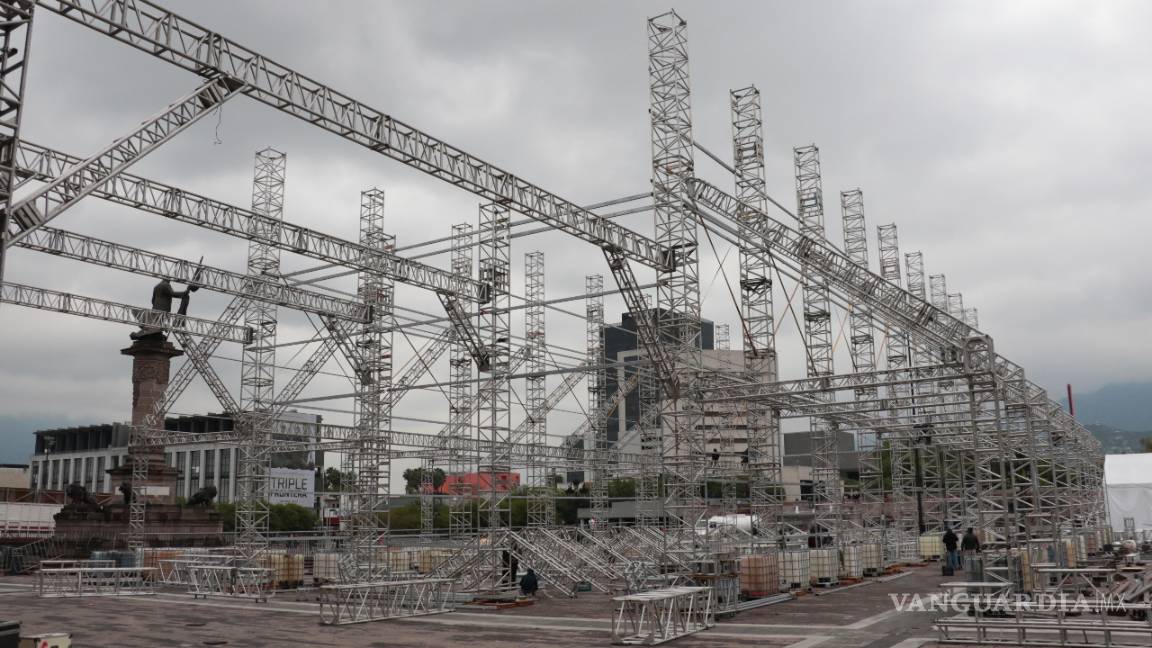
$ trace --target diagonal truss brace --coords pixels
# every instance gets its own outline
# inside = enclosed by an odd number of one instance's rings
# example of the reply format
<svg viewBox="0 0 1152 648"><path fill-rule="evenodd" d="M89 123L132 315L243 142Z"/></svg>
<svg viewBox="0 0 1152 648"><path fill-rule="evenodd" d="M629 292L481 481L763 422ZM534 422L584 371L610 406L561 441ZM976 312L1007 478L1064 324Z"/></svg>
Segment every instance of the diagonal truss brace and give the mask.
<svg viewBox="0 0 1152 648"><path fill-rule="evenodd" d="M232 414L238 414L241 410L238 404L228 391L220 377L210 363L210 358L202 347L194 341L190 335L182 331L175 331L174 334L195 370L203 379L226 412Z"/></svg>
<svg viewBox="0 0 1152 648"><path fill-rule="evenodd" d="M215 74L210 80L134 130L97 153L75 165L11 207L5 247L9 247L32 231L58 216L82 198L139 160L238 93L244 87L241 82Z"/></svg>
<svg viewBox="0 0 1152 648"><path fill-rule="evenodd" d="M181 366L171 378L162 397L157 400L146 421L146 425L153 428L163 427L161 419L182 394L198 372L197 367L190 361ZM247 300L236 296L224 310L216 322L220 330L235 325L247 308ZM183 342L184 348L190 359L193 352L209 358L214 354L223 340L217 335L205 337L199 344L194 340ZM188 352L189 346L197 346L198 351Z"/></svg>
<svg viewBox="0 0 1152 648"><path fill-rule="evenodd" d="M450 293L436 292L453 328L457 335L457 341L465 346L475 362L479 371L489 371L491 366L489 350L481 343L479 335L473 323L456 297Z"/></svg>
<svg viewBox="0 0 1152 648"><path fill-rule="evenodd" d="M673 360L666 345L661 343L653 311L647 305L633 271L627 259L618 250L606 248L603 251L609 266L627 306L636 321L637 334L642 346L664 384L666 396L674 400L679 397L680 385Z"/></svg>

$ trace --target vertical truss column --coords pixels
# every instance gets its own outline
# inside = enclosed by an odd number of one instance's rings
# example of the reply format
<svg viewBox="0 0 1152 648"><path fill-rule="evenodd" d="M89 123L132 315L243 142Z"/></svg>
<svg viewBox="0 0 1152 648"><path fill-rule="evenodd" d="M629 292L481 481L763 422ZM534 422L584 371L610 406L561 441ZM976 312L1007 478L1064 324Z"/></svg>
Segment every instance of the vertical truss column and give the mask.
<svg viewBox="0 0 1152 648"><path fill-rule="evenodd" d="M945 434L951 429L940 429L929 423L923 428L921 438L930 440L935 435L948 439L925 449L923 475L925 510L924 518L928 529L941 532L944 525L961 528L966 519L964 502L965 442L952 440L956 435ZM905 265L909 292L921 299L927 301L923 254L918 251L905 254ZM916 406L913 413L927 418L931 421L937 410L938 383L923 382L912 386ZM916 367L936 364L941 356L939 349L918 341L912 348L913 363ZM942 387L947 393L953 390L949 382Z"/></svg>
<svg viewBox="0 0 1152 648"><path fill-rule="evenodd" d="M385 522L388 512L391 477L391 404L395 394L390 390L392 379L394 283L379 268L358 273L359 295L372 312L371 319L362 326L355 337L356 352L359 357L358 385L356 390L357 440L351 463L356 479L349 540L354 567L354 578L363 581L375 581L386 577L388 570L387 562L380 559L378 552L387 550L388 526ZM360 244L369 249L389 253L395 249L395 237L383 232L385 193L380 189L371 189L361 193Z"/></svg>
<svg viewBox="0 0 1152 648"><path fill-rule="evenodd" d="M778 376L774 318L772 269L762 252L765 247L756 232L760 231L759 223L767 212L761 107L759 89L751 86L730 92L732 118L735 195L741 201L737 217L740 227L740 281L746 379L755 382L775 382ZM776 410L746 403L747 439L747 458L750 510L762 533L770 543L779 531L783 502L779 450L779 419Z"/></svg>
<svg viewBox="0 0 1152 648"><path fill-rule="evenodd" d="M481 382L478 390L477 425L481 441L480 486L488 553L487 572L494 581L500 578L503 567L501 558L502 532L510 523L509 493L497 477L510 471L506 458L511 456L510 417L509 354L510 334L509 313L510 223L508 206L501 204L491 203L480 206L479 280L488 288L487 300L480 308L477 327L489 360L489 380Z"/></svg>
<svg viewBox="0 0 1152 648"><path fill-rule="evenodd" d="M984 543L990 546L1001 545L1016 533L1012 498L1014 494L1010 484L1011 474L1009 457L1011 450L1005 418L1005 400L1003 387L994 370L995 356L991 338L984 335L968 339L963 350L963 359L967 382L974 469L973 496L977 525L984 533Z"/></svg>
<svg viewBox="0 0 1152 648"><path fill-rule="evenodd" d="M19 142L28 65L28 55L31 38L35 3L31 0L15 0L0 4L0 280L3 280L8 245L4 239L8 237L10 212L13 203L12 196L16 183L17 150ZM143 512L143 498L136 498L141 500L140 507Z"/></svg>
<svg viewBox="0 0 1152 648"><path fill-rule="evenodd" d="M888 562L919 560L915 539L918 532L915 467L911 436L903 431L877 440L877 452L888 454L890 484L886 485L882 474L877 477L875 471L882 470L883 458L874 454L868 457L866 466L861 467L862 489L873 490L867 498L884 500L890 492L894 534L884 539ZM878 247L881 277L897 286L902 285L898 232L895 224L885 224L877 227ZM888 369L898 369L910 366L910 345L908 332L901 328L886 326L885 331L887 340L885 358ZM888 387L888 395L897 407L907 405L911 399L911 387L903 382Z"/></svg>
<svg viewBox="0 0 1152 648"><path fill-rule="evenodd" d="M541 449L547 444L546 424L547 414L545 407L546 394L545 369L546 340L545 335L545 283L544 252L534 251L525 254L525 338L527 371L525 399L526 414L528 418L526 430L526 442ZM548 465L541 452L529 452L526 468L528 493L527 508L527 526L552 526L555 522L555 510L554 489L548 479Z"/></svg>
<svg viewBox="0 0 1152 648"><path fill-rule="evenodd" d="M868 448L863 454L868 456L861 463L861 478L860 523L862 530L873 539L878 539L883 527L883 499L877 500L875 489L877 462L878 435L874 429L856 429L857 449ZM862 192L859 188L841 192L841 203L845 251L853 262L864 269L869 267L866 227ZM850 352L854 372L867 373L876 371L874 331L870 308L864 303L852 303L850 317ZM855 399L869 401L877 398L877 390L874 386L855 389ZM870 492L865 495L863 485L867 480ZM866 480L863 473L866 465L869 473Z"/></svg>
<svg viewBox="0 0 1152 648"><path fill-rule="evenodd" d="M470 491L463 478L471 469L474 464L474 458L463 451L464 444L472 439L473 361L467 344L453 328L450 358L449 414L451 423L452 437L449 441L449 456L448 475L454 478L449 481L449 533L451 538L459 539L471 534L475 527L472 504L476 493ZM474 235L472 226L466 222L452 226L451 267L453 274L470 278L474 275L473 244Z"/></svg>
<svg viewBox="0 0 1152 648"><path fill-rule="evenodd" d="M604 410L606 383L605 355L603 334L604 324L603 275L586 275L586 338L587 360L590 370L587 375L589 429L583 446L589 451L584 455L592 459L585 467L591 472L590 509L591 519L597 521L596 528L604 528L609 516L608 482L609 476L608 461L607 414Z"/></svg>
<svg viewBox="0 0 1152 648"><path fill-rule="evenodd" d="M730 325L726 323L724 324L715 324L714 347L717 350L731 350Z"/></svg>
<svg viewBox="0 0 1152 648"><path fill-rule="evenodd" d="M267 546L268 516L268 477L271 455L271 434L274 415L274 385L277 308L273 302L253 299L246 304L245 323L253 332L253 341L243 349L241 381L241 414L238 421L237 500L236 504L237 532L236 545L240 556L249 563L255 563ZM280 249L259 242L276 236L271 230L282 217L286 163L286 155L269 147L256 153L252 206L253 211L276 220L255 220L248 251L247 272L250 277L279 277ZM253 281L253 292L260 293L270 283Z"/></svg>
<svg viewBox="0 0 1152 648"><path fill-rule="evenodd" d="M814 532L832 535L836 543L840 542L842 491L839 470L839 450L837 426L823 418L811 417L810 422L814 518ZM818 268L805 261L802 265L804 330L807 353L807 376L812 377L833 375L831 308L827 279ZM819 151L815 144L794 149L794 156L798 213L801 234L816 240L825 239L825 229ZM831 394L821 394L819 398L826 401L831 399Z"/></svg>
<svg viewBox="0 0 1152 648"><path fill-rule="evenodd" d="M650 103L652 151L652 179L655 214L656 241L666 252L667 267L658 272L656 319L660 343L669 349L681 388L677 394L665 394L660 403L658 424L663 432L662 452L665 457L665 474L667 489L665 510L675 518L669 523L682 542L694 540L696 523L705 515L705 504L702 493L707 464L702 436L696 428L696 408L689 395L694 391L690 382L701 364L700 347L700 314L696 219L687 205L690 195L690 181L694 176L694 164L686 31L686 22L673 11L648 20Z"/></svg>

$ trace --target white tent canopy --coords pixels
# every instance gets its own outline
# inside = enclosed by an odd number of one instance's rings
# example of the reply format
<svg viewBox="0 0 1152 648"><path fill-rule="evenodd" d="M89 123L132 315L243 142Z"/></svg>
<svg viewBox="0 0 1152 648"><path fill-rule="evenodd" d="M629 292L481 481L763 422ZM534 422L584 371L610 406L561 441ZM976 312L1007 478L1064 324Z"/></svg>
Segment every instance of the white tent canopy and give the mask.
<svg viewBox="0 0 1152 648"><path fill-rule="evenodd" d="M1124 518L1129 517L1134 518L1137 530L1152 530L1152 453L1108 455L1105 458L1104 474L1107 496L1107 505L1112 528L1117 531L1122 531Z"/></svg>

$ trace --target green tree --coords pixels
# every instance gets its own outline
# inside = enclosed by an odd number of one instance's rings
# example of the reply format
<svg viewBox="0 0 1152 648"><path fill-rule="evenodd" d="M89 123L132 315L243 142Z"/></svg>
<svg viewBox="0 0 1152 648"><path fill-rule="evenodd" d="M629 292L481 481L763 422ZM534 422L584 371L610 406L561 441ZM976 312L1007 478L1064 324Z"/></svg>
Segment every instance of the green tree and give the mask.
<svg viewBox="0 0 1152 648"><path fill-rule="evenodd" d="M1143 452L1148 453L1152 453L1152 437L1146 437L1141 440L1141 447Z"/></svg>
<svg viewBox="0 0 1152 648"><path fill-rule="evenodd" d="M315 529L318 524L318 516L315 511L309 508L294 504L274 504L269 507L269 530L275 532L307 531Z"/></svg>
<svg viewBox="0 0 1152 648"><path fill-rule="evenodd" d="M405 483L405 490L407 494L416 494L420 492L420 486L423 476L423 468L412 468L404 471L403 476ZM438 493L446 480L446 473L440 468L434 468L432 477L434 490Z"/></svg>
<svg viewBox="0 0 1152 648"><path fill-rule="evenodd" d="M335 492L345 490L355 482L355 474L351 472L345 472L333 467L328 467L324 474L324 490L330 492Z"/></svg>
<svg viewBox="0 0 1152 648"><path fill-rule="evenodd" d="M315 529L318 525L319 517L312 509L294 504L274 504L269 506L269 530L275 532L308 531ZM216 503L216 509L220 515L224 532L234 532L236 528L236 505L232 503Z"/></svg>
<svg viewBox="0 0 1152 648"><path fill-rule="evenodd" d="M636 494L636 487L635 480L631 478L620 478L609 481L608 488L608 496L611 498L634 498Z"/></svg>
<svg viewBox="0 0 1152 648"><path fill-rule="evenodd" d="M224 532L234 532L236 527L236 509L235 504L231 503L218 502L215 506L221 517Z"/></svg>

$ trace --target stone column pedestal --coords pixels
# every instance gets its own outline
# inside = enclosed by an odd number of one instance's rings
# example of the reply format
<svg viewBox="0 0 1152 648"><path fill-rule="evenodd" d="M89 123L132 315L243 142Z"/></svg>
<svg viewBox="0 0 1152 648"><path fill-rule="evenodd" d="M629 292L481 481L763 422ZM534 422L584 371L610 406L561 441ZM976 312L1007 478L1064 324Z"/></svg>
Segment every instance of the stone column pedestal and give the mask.
<svg viewBox="0 0 1152 648"><path fill-rule="evenodd" d="M132 386L132 425L137 426L143 425L153 410L155 404L163 398L169 379L171 359L185 353L159 335L136 340L130 347L121 350L121 354L133 357ZM148 462L148 479L142 488L132 484L133 493L139 496L146 492L149 504L175 504L178 470L166 464L163 445L130 446L128 464L109 471L119 483L125 481L132 483L132 463L136 456L144 454ZM152 425L158 429L164 426L164 413Z"/></svg>

